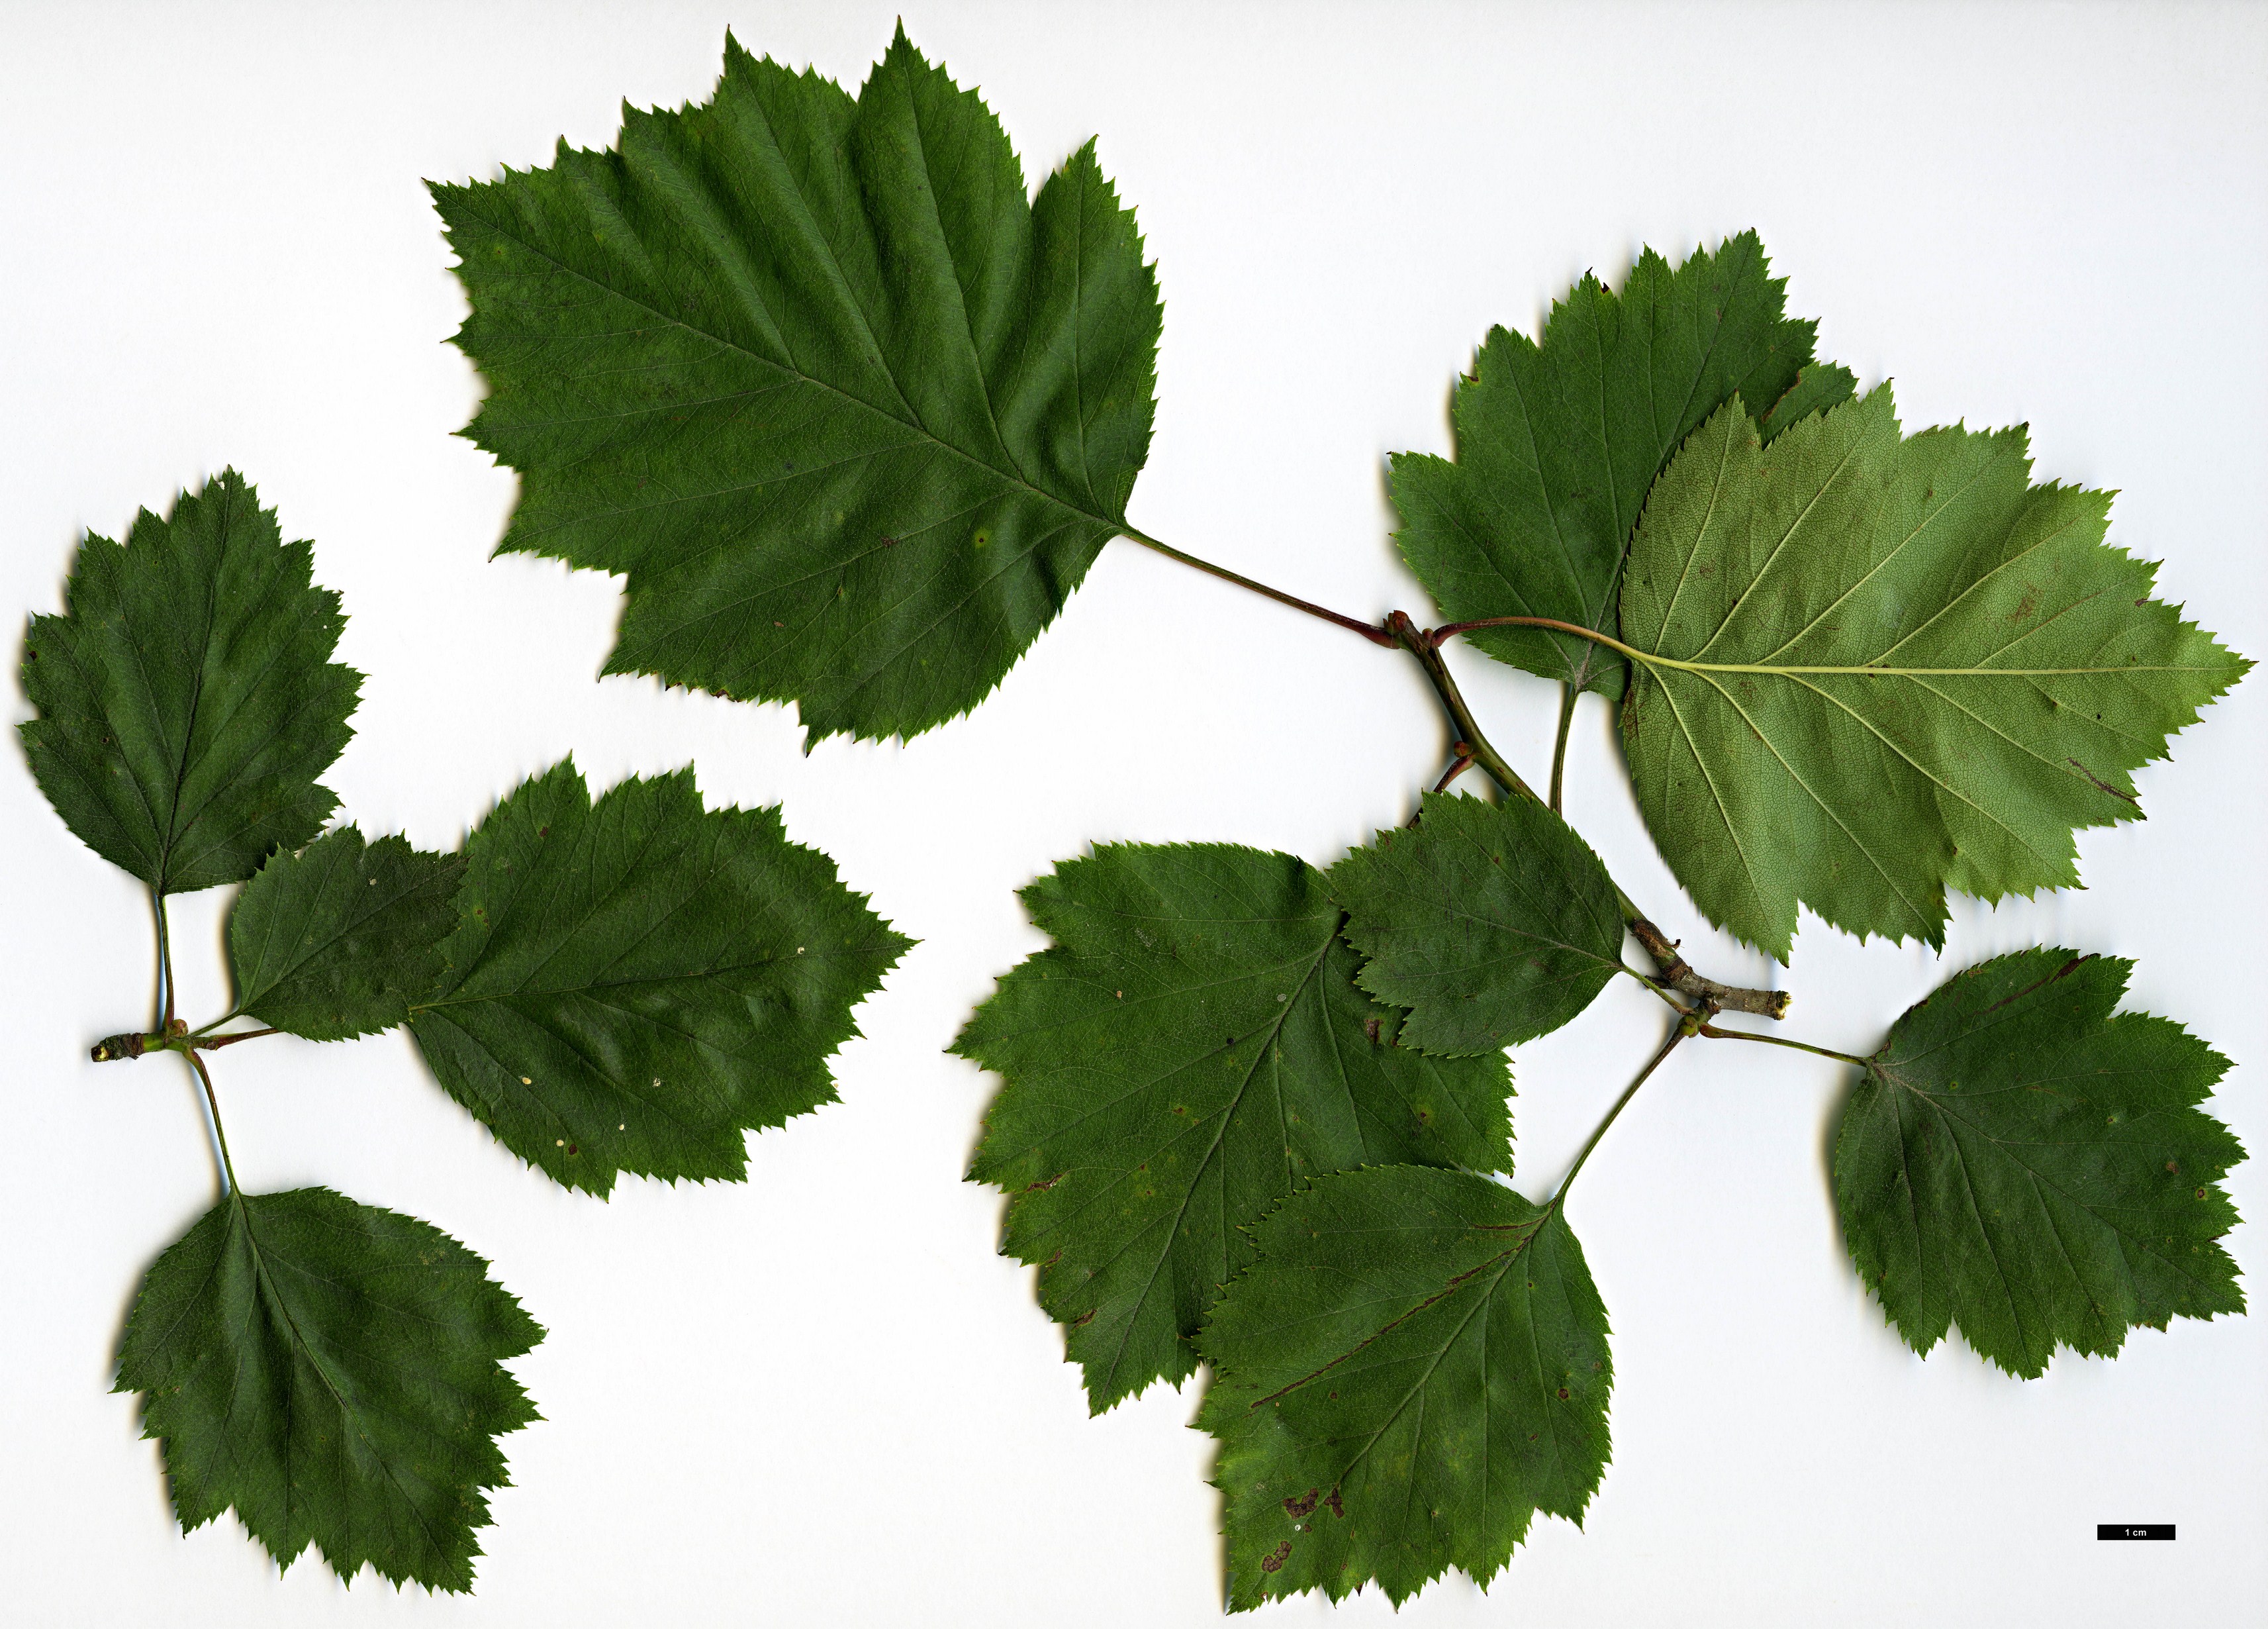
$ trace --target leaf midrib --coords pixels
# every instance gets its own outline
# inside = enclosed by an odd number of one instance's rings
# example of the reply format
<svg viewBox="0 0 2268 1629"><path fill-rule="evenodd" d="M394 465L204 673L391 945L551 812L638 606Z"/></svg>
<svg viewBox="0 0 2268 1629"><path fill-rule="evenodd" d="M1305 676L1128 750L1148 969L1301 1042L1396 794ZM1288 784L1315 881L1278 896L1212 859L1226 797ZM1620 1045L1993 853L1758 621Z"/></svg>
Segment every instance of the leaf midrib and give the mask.
<svg viewBox="0 0 2268 1629"><path fill-rule="evenodd" d="M250 1202L239 1190L232 1188L229 1200L242 1222L246 1242L261 1286L262 1297L283 1321L289 1334L330 1395L343 1420L348 1422L364 1443L424 1535L431 1554L461 1564L448 1544L437 1538L422 1509L402 1485L389 1457L379 1452L368 1432L361 1427L357 1412L298 1323L261 1249L254 1225Z"/></svg>
<svg viewBox="0 0 2268 1629"><path fill-rule="evenodd" d="M652 316L663 324L709 342L764 369L828 393L865 413L912 432L932 447L1087 522L1118 533L1125 527L1123 517L1098 514L1035 485L1020 471L1007 471L942 439L921 422L917 415L902 417L795 365L760 355L729 337L670 313L594 275L565 262L469 207L464 212L497 238L504 239L563 273ZM883 372L903 400L902 390L893 366L877 348ZM987 412L991 412L990 387L985 389Z"/></svg>
<svg viewBox="0 0 2268 1629"><path fill-rule="evenodd" d="M1430 1382L1432 1375L1476 1316L1490 1306L1505 1276L1534 1243L1556 1213L1557 1200L1542 1210L1521 1239L1497 1256L1476 1264L1392 1318L1356 1344L1304 1376L1250 1404L1252 1410L1312 1384L1323 1375L1346 1362L1395 1329L1479 1282L1492 1266L1496 1270L1470 1308L1434 1353L1424 1373L1414 1380L1384 1419L1337 1473L1333 1486L1337 1489Z"/></svg>
<svg viewBox="0 0 2268 1629"><path fill-rule="evenodd" d="M1289 1017L1325 960L1346 918L1341 910L1329 932L1326 933L1300 983L1281 1003L1269 1024L1263 1027L1268 1038L1254 1050L1252 1060L1235 1092L1220 1114L1213 1140L1197 1163L1174 1216L1165 1231L1166 1245L1159 1253L1151 1275L1131 1303L1135 1310L1147 1303L1164 1265L1174 1253L1174 1237L1197 1194L1204 1173L1219 1152L1232 1121ZM1130 1316L1123 1323L1118 1349L1111 1359L1108 1372L1115 1381L1135 1323ZM1222 1282L1229 1276L1226 1252L1231 1234L1224 1227L1222 1237L1224 1257ZM1176 1338L1186 1346L1190 1334L1176 1328ZM1290 1145L1285 1139L1285 1162L1289 1176ZM1226 1181L1222 1198L1226 1204Z"/></svg>

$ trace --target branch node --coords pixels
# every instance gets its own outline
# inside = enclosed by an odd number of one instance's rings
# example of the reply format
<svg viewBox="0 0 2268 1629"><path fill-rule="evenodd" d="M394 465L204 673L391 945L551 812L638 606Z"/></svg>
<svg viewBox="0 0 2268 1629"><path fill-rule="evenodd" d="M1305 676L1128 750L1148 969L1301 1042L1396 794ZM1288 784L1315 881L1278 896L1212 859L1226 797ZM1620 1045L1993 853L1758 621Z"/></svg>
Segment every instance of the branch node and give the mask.
<svg viewBox="0 0 2268 1629"><path fill-rule="evenodd" d="M147 1038L143 1033L130 1032L107 1036L95 1043L90 1053L92 1061L98 1063L138 1058L145 1053Z"/></svg>
<svg viewBox="0 0 2268 1629"><path fill-rule="evenodd" d="M1632 933L1655 963L1663 982L1688 998L1710 1006L1713 1010L1749 1013L1777 1020L1784 1017L1792 999L1788 992L1728 986L1698 974L1678 953L1679 941L1668 940L1657 926L1641 914L1633 913L1626 919Z"/></svg>

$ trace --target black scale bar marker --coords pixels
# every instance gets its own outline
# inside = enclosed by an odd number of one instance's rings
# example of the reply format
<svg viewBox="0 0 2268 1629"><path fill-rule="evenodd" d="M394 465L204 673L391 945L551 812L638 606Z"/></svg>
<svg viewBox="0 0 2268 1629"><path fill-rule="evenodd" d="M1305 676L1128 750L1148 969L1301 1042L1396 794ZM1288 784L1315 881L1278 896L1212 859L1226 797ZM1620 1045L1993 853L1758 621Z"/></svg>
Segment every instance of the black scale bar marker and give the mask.
<svg viewBox="0 0 2268 1629"><path fill-rule="evenodd" d="M2175 1540L2176 1528L2171 1523L2160 1524L2098 1524L2096 1535L2098 1540Z"/></svg>

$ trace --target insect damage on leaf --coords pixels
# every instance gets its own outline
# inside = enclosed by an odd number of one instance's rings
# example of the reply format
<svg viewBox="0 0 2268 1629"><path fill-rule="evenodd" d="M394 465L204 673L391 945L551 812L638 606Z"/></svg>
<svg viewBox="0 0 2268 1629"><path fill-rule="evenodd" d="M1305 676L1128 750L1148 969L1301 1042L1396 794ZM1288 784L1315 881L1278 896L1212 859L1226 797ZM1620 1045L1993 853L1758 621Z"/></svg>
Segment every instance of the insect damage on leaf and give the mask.
<svg viewBox="0 0 2268 1629"><path fill-rule="evenodd" d="M1245 1228L1312 1176L1373 1163L1409 1163L1509 1170L1508 1070L1504 1057L1434 1058L1397 1043L1397 1017L1356 985L1359 956L1339 934L1344 918L1319 873L1295 857L1226 845L1154 846L1103 845L1022 891L1034 920L1056 943L1007 975L954 1043L954 1050L1004 1077L969 1176L1010 1196L1003 1249L1040 1267L1042 1304L1065 1329L1069 1355L1082 1365L1091 1405L1098 1412L1160 1379L1178 1382L1196 1367L1189 1342L1216 1290L1252 1257Z"/></svg>
<svg viewBox="0 0 2268 1629"><path fill-rule="evenodd" d="M163 896L248 879L269 853L313 838L336 800L318 781L349 741L360 675L330 660L343 624L336 593L312 586L312 545L283 541L275 513L260 506L255 490L232 468L179 498L166 519L143 510L122 544L87 536L71 569L63 615L33 616L27 630L21 676L37 716L21 726L27 756L43 792L70 829L93 850Z"/></svg>
<svg viewBox="0 0 2268 1629"><path fill-rule="evenodd" d="M2151 593L2154 568L2103 543L2109 495L2030 481L2025 432L1936 429L1902 438L1889 387L1795 425L1767 447L1738 400L1719 409L1681 450L1650 495L1624 575L1621 635L1637 669L1623 709L1622 729L1640 807L1665 858L1712 920L1786 962L1801 903L1847 931L1942 944L1948 888L1988 900L2076 884L2074 830L2139 817L2130 775L2250 667Z"/></svg>
<svg viewBox="0 0 2268 1629"><path fill-rule="evenodd" d="M1848 397L1855 381L1846 369L1812 362L1815 323L1783 315L1785 279L1772 277L1758 236L1749 231L1672 267L1653 249L1644 250L1618 295L1589 274L1553 306L1540 344L1500 327L1491 329L1454 396L1455 458L1397 453L1390 462L1402 553L1449 622L1539 615L1612 633L1621 565L1648 487L1685 436L1735 392L1773 410L1770 431ZM1624 660L1594 642L1544 630L1502 627L1474 630L1471 643L1498 660L1614 698L1624 693Z"/></svg>
<svg viewBox="0 0 2268 1629"><path fill-rule="evenodd" d="M434 190L473 309L457 340L487 377L490 392L467 434L523 476L521 501L502 546L624 575L629 599L608 673L644 672L695 689L798 704L808 737L911 735L960 714L985 697L1057 612L1115 532L1148 447L1160 302L1130 211L1121 208L1088 144L1028 198L1022 170L996 116L913 48L902 31L855 100L831 81L752 57L730 39L715 97L674 112L629 111L615 151L559 150L551 166Z"/></svg>
<svg viewBox="0 0 2268 1629"><path fill-rule="evenodd" d="M441 949L448 970L412 1007L411 1030L441 1084L518 1155L567 1185L605 1195L620 1172L673 1178L737 1179L746 1171L745 1131L773 1126L836 1099L827 1058L858 1032L850 1014L909 946L837 879L830 859L787 839L777 809L706 811L689 772L622 782L594 802L570 761L519 786L469 836L458 927Z"/></svg>
<svg viewBox="0 0 2268 1629"><path fill-rule="evenodd" d="M1214 1480L1223 1493L1230 1605L1241 1610L1316 1588L1336 1601L1374 1580L1396 1605L1452 1566L1484 1584L1504 1567L1538 1512L1580 1522L1607 1464L1612 1371L1607 1317L1579 1246L1556 1205L1540 1209L1510 1189L1475 1175L1401 1166L1327 1177L1291 1198L1256 1228L1257 1261L1226 1287L1197 1344L1215 1371L1196 1424L1222 1442Z"/></svg>
<svg viewBox="0 0 2268 1629"><path fill-rule="evenodd" d="M2043 947L1993 959L1955 976L1898 1020L1852 1093L1834 1150L1834 1184L1845 1240L1860 1273L1908 1344L1925 1354L1956 1323L1973 1349L2009 1373L2038 1376L2058 1345L2094 1356L2117 1353L2129 1329L2243 1310L2234 1264L2218 1242L2238 1220L2220 1179L2243 1154L2235 1136L2198 1108L2229 1061L2167 1019L2116 1013L2132 963Z"/></svg>

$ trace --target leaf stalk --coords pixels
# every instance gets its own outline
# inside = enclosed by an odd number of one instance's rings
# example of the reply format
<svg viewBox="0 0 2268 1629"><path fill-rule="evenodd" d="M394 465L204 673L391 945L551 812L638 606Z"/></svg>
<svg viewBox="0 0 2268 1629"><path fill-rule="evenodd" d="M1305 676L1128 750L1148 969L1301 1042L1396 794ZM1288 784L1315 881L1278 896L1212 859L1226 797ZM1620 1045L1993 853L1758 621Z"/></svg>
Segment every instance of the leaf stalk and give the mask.
<svg viewBox="0 0 2268 1629"><path fill-rule="evenodd" d="M1721 1028L1704 1021L1696 1033L1710 1038L1742 1040L1796 1050L1834 1059L1863 1068L1868 1066L1869 1060L1866 1058L1784 1037Z"/></svg>
<svg viewBox="0 0 2268 1629"><path fill-rule="evenodd" d="M1507 794L1543 802L1490 745L1459 691L1440 652L1442 630L1422 630L1403 612L1396 610L1387 618L1387 629L1419 662L1456 729L1461 745L1469 746L1472 756ZM1744 1012L1776 1019L1784 1017L1791 999L1787 992L1730 986L1700 975L1677 954L1676 946L1616 887L1616 897L1626 925L1656 963L1665 982L1697 1003L1711 1004L1713 1009ZM1563 754L1572 701L1564 701L1559 739ZM1555 755L1555 792L1560 767L1559 755ZM1556 800L1547 806L1557 813Z"/></svg>
<svg viewBox="0 0 2268 1629"><path fill-rule="evenodd" d="M196 1074L202 1088L211 1122L225 1188L227 1195L236 1195L239 1189L227 1143L212 1080L202 1060L192 1050L185 1050L184 1054Z"/></svg>
<svg viewBox="0 0 2268 1629"><path fill-rule="evenodd" d="M1568 1192L1594 1148L1638 1091L1674 1050L1686 1039L1704 1031L1706 1007L1686 1014L1616 1100L1584 1145L1546 1208L1562 1209Z"/></svg>
<svg viewBox="0 0 2268 1629"><path fill-rule="evenodd" d="M170 1031L175 1017L175 992L170 951L170 937L165 895L153 887L151 895L156 931L158 987L157 1003L156 1028L161 1032Z"/></svg>
<svg viewBox="0 0 2268 1629"><path fill-rule="evenodd" d="M1561 697L1549 788L1549 806L1554 813L1561 813L1565 762L1572 722L1580 692L1572 683L1562 682Z"/></svg>
<svg viewBox="0 0 2268 1629"><path fill-rule="evenodd" d="M1575 625L1548 618L1506 617L1422 629L1403 610L1392 610L1381 626L1373 626L1269 586L1128 527L1121 534L1128 539L1197 570L1356 633L1379 646L1404 649L1418 662L1455 729L1455 758L1433 790L1440 792L1469 763L1477 763L1507 796L1522 796L1559 813L1565 749L1579 691L1564 684L1548 801L1539 796L1492 747L1463 698L1439 649L1449 636L1474 628L1498 625L1545 626L1582 635L1635 655L1616 642ZM1749 1013L1778 1020L1784 1016L1791 999L1787 992L1727 985L1697 974L1676 952L1676 947L1616 888L1617 897L1626 924L1656 962L1665 981L1693 1001L1723 1010Z"/></svg>
<svg viewBox="0 0 2268 1629"><path fill-rule="evenodd" d="M1391 649L1396 642L1379 627L1307 601L1174 548L1130 527L1120 533L1127 539L1205 573L1361 636L1373 644Z"/></svg>

